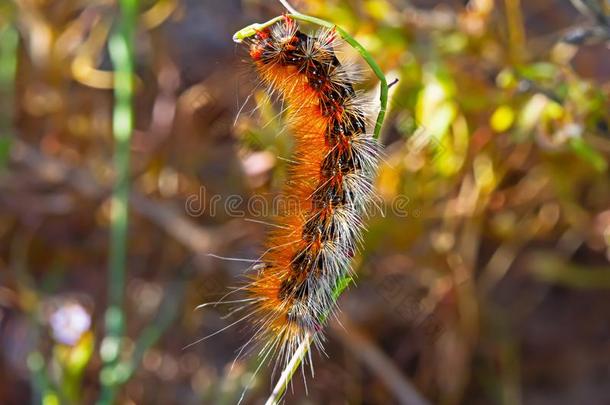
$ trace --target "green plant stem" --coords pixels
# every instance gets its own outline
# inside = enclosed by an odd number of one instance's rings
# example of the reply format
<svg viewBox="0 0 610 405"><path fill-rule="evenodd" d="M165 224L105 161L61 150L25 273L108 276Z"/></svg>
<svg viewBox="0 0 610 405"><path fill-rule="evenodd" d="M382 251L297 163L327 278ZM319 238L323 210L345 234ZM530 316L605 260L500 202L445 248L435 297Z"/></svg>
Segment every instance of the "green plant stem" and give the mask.
<svg viewBox="0 0 610 405"><path fill-rule="evenodd" d="M8 160L13 132L12 128L13 124L14 98L14 93L17 63L17 53L19 41L17 29L10 23L4 27L0 27L0 95L2 98L0 102L3 106L0 110L0 171L4 169Z"/></svg>
<svg viewBox="0 0 610 405"><path fill-rule="evenodd" d="M133 104L134 82L134 51L133 46L139 0L119 0L120 15L114 32L109 41L109 52L114 68L114 93L113 128L115 149L114 154L114 166L116 177L111 199L111 220L108 289L108 305L105 316L106 333L101 346L101 357L104 363L100 378L102 390L98 404L112 404L115 399L119 378L116 371L116 365L119 359L125 320L123 308L126 266L128 220L130 144L134 118Z"/></svg>
<svg viewBox="0 0 610 405"><path fill-rule="evenodd" d="M265 405L275 405L279 404L293 376L310 348L313 337L312 333L307 333L305 337L296 350L290 361L282 372L271 394L265 403Z"/></svg>
<svg viewBox="0 0 610 405"><path fill-rule="evenodd" d="M291 18L336 30L343 39L359 53L373 71L380 81L380 107L373 134L375 139L379 138L386 112L389 89L386 77L381 69L367 50L355 39L344 30L332 23L318 18L299 13L295 13L293 7L287 7L291 13L286 15ZM265 405L272 405L279 404L287 387L296 371L309 351L313 335L307 334L282 372L272 392ZM252 24L246 27L234 34L233 39L236 42L241 42L245 39L254 35L258 32L280 21L284 16L278 16L264 23L258 23ZM333 297L335 301L352 281L352 277L347 275L338 281L337 286L333 292ZM328 314L322 317L321 321L325 322ZM282 4L286 5L286 3L282 1Z"/></svg>

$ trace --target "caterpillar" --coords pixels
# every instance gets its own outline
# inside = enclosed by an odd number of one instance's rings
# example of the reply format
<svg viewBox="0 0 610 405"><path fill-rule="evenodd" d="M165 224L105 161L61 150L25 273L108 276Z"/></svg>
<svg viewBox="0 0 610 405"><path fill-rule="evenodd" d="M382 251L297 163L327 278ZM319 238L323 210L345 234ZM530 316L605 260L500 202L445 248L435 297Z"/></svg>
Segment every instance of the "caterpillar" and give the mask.
<svg viewBox="0 0 610 405"><path fill-rule="evenodd" d="M363 95L355 90L356 75L337 58L336 49L340 39L334 29L323 29L312 35L304 34L292 16L287 15L270 25L259 30L247 40L249 55L262 83L268 87L271 94L277 94L286 106L287 123L296 141L294 156L283 193L299 202L297 208L278 213L275 219L277 227L268 237L265 250L244 288L249 297L244 301L252 310L245 318L251 318L255 331L249 342L258 341L263 345L260 354L264 359L275 358L277 364L287 365L299 346L307 339L322 352L324 337L322 330L326 319L336 311L335 292L344 278L352 273L350 262L360 244L364 217L375 196L373 184L379 151L377 140L366 130L370 123L370 108Z"/></svg>

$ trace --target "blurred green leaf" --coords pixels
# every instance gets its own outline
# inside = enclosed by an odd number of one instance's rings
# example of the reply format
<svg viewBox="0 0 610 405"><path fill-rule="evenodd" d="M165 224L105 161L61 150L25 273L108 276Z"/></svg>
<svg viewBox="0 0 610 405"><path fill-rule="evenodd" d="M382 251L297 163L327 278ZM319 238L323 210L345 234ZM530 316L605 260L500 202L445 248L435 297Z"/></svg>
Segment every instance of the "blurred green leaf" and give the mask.
<svg viewBox="0 0 610 405"><path fill-rule="evenodd" d="M91 331L87 331L74 346L59 344L55 345L53 352L54 358L60 366L62 375L60 389L63 395L76 403L81 402L81 398L82 394L81 389L83 374L94 352L95 346L94 336Z"/></svg>
<svg viewBox="0 0 610 405"><path fill-rule="evenodd" d="M572 288L585 289L606 289L610 288L610 267L603 267L583 266L567 262L555 255L540 253L531 257L529 261L529 266L534 276L542 281L561 285Z"/></svg>
<svg viewBox="0 0 610 405"><path fill-rule="evenodd" d="M602 172L607 171L608 163L604 156L589 145L581 138L571 138L569 143L571 148L585 161L592 165L597 171Z"/></svg>
<svg viewBox="0 0 610 405"><path fill-rule="evenodd" d="M517 141L524 141L530 136L540 121L542 116L549 101L547 97L542 94L538 93L533 95L523 107L519 113L517 119L515 137Z"/></svg>
<svg viewBox="0 0 610 405"><path fill-rule="evenodd" d="M10 155L10 151L12 143L12 139L8 136L4 135L0 135L0 172L1 172L8 162L9 157Z"/></svg>
<svg viewBox="0 0 610 405"><path fill-rule="evenodd" d="M10 24L0 28L0 127L0 172L6 166L9 157L11 144L13 112L14 108L13 103L13 90L17 65L17 57L18 35L17 30Z"/></svg>
<svg viewBox="0 0 610 405"><path fill-rule="evenodd" d="M559 73L558 68L555 64L547 62L540 62L529 65L524 66L518 69L518 72L524 77L530 80L535 81L548 81L552 80L557 77L558 73Z"/></svg>

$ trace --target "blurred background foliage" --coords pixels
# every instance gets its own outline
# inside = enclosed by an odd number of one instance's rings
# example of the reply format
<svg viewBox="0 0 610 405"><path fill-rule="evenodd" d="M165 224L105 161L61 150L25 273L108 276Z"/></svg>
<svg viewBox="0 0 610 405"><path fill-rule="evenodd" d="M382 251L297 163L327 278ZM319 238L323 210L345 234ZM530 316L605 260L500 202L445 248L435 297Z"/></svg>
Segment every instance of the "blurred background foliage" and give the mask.
<svg viewBox="0 0 610 405"><path fill-rule="evenodd" d="M418 404L610 404L610 186L608 164L610 153L610 3L606 0L465 0L461 1L403 0L294 0L298 10L337 23L362 42L396 84L391 90L390 109L382 137L386 149L376 185L383 201L369 222L362 254L355 263L359 281L341 297L341 323L330 322L326 356L315 355L316 376L308 381L308 397L302 379L295 379L287 404ZM267 199L280 192L292 143L274 105L267 102L246 62L244 48L231 43L232 33L246 24L269 19L283 10L272 0L140 0L134 29L135 91L135 124L130 147L130 216L123 312L126 322L115 365L104 368L104 319L109 291L123 292L108 276L111 187L116 175L113 164L113 63L107 43L122 17L114 0L13 0L0 3L0 403L88 404L113 402L101 394L114 389L119 404L233 404L251 381L244 403L263 403L270 389L271 369L252 377L257 361L251 356L233 363L237 349L250 338L248 329L238 326L192 347L183 347L232 323L225 307L192 311L199 303L214 301L242 281L247 263L222 260L207 254L254 259L260 254L266 226L249 220L268 216L247 205L254 195ZM244 217L221 208L232 195L241 197L232 208L250 212ZM376 92L376 80L369 74L362 89Z"/></svg>

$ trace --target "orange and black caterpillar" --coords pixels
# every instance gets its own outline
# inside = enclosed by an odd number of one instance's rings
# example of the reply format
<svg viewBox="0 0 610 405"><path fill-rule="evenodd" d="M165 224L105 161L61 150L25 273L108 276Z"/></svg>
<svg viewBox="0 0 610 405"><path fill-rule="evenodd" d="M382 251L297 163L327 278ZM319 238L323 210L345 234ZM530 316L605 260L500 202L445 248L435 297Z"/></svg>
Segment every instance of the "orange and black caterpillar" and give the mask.
<svg viewBox="0 0 610 405"><path fill-rule="evenodd" d="M263 83L269 87L271 93L277 92L287 106L288 124L296 139L296 152L284 193L299 201L298 209L280 213L276 219L278 229L269 236L261 262L253 267L256 271L246 288L249 295L247 306L251 306L256 331L252 339L264 342L261 354L264 358L274 357L285 365L306 336L312 337L314 345L321 349L323 337L321 331L324 321L335 309L334 293L338 284L351 271L350 262L360 241L363 215L374 197L373 180L377 168L378 142L366 131L370 113L362 97L354 88L354 76L337 58L335 50L337 40L335 30L324 30L312 36L302 33L292 17L286 16L283 20L256 33L249 41L249 54Z"/></svg>

